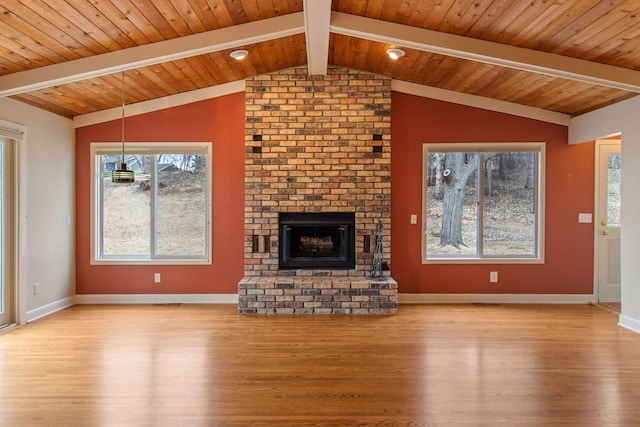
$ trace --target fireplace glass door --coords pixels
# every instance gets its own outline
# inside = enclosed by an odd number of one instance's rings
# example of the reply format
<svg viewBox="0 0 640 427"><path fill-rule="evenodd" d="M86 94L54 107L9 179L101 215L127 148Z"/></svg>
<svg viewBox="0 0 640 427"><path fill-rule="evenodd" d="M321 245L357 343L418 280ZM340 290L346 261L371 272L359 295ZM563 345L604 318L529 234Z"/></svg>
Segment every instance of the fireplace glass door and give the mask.
<svg viewBox="0 0 640 427"><path fill-rule="evenodd" d="M355 215L351 213L280 213L280 252L279 269L355 269Z"/></svg>

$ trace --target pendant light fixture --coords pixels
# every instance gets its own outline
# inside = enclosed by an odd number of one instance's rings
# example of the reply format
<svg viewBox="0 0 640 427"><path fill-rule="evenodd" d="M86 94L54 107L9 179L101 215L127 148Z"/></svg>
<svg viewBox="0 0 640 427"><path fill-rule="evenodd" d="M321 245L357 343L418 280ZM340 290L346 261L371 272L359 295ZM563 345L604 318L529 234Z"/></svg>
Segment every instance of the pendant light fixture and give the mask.
<svg viewBox="0 0 640 427"><path fill-rule="evenodd" d="M121 110L122 110L121 125L122 156L120 166L118 169L111 172L111 178L113 183L130 183L134 182L134 172L127 169L127 166L125 160L125 149L124 145L125 141L125 105L124 82L125 74L123 70L121 79L122 81L122 89L121 94L122 99Z"/></svg>

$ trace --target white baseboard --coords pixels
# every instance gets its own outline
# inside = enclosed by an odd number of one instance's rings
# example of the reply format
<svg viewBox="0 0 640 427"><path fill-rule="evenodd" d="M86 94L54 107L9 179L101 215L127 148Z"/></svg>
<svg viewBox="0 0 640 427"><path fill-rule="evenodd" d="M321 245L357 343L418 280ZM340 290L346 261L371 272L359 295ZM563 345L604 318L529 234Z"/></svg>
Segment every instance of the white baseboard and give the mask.
<svg viewBox="0 0 640 427"><path fill-rule="evenodd" d="M540 304L587 304L595 301L593 294L420 294L398 293L398 302L402 304L456 303L487 303ZM77 294L75 298L75 304L146 304L173 303L222 304L238 304L238 294Z"/></svg>
<svg viewBox="0 0 640 427"><path fill-rule="evenodd" d="M76 304L163 304L174 303L197 304L238 304L238 294L79 294L46 305L27 312L27 322L31 322ZM432 304L463 303L492 303L515 304L586 304L596 302L593 294L435 294L420 294L398 293L398 304ZM640 333L640 321L621 315L619 325L636 332Z"/></svg>
<svg viewBox="0 0 640 427"><path fill-rule="evenodd" d="M515 304L587 304L595 302L594 294L442 294L438 293L420 294L398 293L398 303L403 304L466 303L492 303Z"/></svg>
<svg viewBox="0 0 640 427"><path fill-rule="evenodd" d="M619 319L618 325L632 331L640 334L640 320L637 320L628 316L620 314Z"/></svg>
<svg viewBox="0 0 640 427"><path fill-rule="evenodd" d="M27 312L26 321L28 323L49 315L69 307L75 304L74 297L68 297L63 299L50 303Z"/></svg>
<svg viewBox="0 0 640 427"><path fill-rule="evenodd" d="M197 304L238 304L238 294L79 294L75 296L75 304L163 304L174 303Z"/></svg>

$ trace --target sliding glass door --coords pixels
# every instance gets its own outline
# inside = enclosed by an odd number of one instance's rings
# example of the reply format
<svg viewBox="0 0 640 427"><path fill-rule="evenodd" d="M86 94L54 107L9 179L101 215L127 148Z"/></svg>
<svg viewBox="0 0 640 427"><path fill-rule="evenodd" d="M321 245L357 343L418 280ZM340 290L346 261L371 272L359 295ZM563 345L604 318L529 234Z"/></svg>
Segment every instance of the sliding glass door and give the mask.
<svg viewBox="0 0 640 427"><path fill-rule="evenodd" d="M14 140L0 137L0 328L14 322L14 305L15 271L14 254L15 228L14 223L15 201L14 190Z"/></svg>

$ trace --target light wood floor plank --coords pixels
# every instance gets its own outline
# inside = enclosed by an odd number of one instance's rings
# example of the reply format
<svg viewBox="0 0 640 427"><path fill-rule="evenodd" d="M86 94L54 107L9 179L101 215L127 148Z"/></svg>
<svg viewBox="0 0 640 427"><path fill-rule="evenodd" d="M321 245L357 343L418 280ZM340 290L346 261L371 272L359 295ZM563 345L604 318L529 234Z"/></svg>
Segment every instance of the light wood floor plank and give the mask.
<svg viewBox="0 0 640 427"><path fill-rule="evenodd" d="M335 316L238 316L236 306L184 305L180 306L76 306L0 336L0 426L76 425L93 426L332 425L424 425L435 426L466 425L581 426L640 425L640 336L617 326L617 316L593 306L461 305L400 306L398 316L382 317Z"/></svg>

